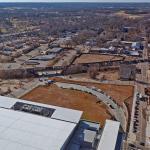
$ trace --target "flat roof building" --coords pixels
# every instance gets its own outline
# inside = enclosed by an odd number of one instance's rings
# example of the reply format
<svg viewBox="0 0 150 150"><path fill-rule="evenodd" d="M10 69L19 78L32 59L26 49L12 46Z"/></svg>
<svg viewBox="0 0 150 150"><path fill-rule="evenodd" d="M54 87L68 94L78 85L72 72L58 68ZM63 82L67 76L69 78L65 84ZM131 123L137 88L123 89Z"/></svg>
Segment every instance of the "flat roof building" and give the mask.
<svg viewBox="0 0 150 150"><path fill-rule="evenodd" d="M136 65L131 65L133 64L128 65L124 64L121 64L119 68L119 72L120 80L135 80L136 76Z"/></svg>
<svg viewBox="0 0 150 150"><path fill-rule="evenodd" d="M82 111L74 110L55 106L38 103L19 99L0 96L0 150L82 150L114 150L117 145L117 150L120 150L120 146L122 141L120 139L118 143L118 138L120 123L115 121L107 120L104 129L100 128L100 124L93 122L84 120L80 120L82 115Z"/></svg>
<svg viewBox="0 0 150 150"><path fill-rule="evenodd" d="M80 111L63 108L54 106L36 103L17 99L4 97L0 96L0 150L46 150L50 149L55 150L64 150L69 138L74 130L79 121L82 114L82 112Z"/></svg>
<svg viewBox="0 0 150 150"><path fill-rule="evenodd" d="M55 54L59 53L64 50L62 49L64 48L57 47L53 48L47 53L49 53L52 54L50 53Z"/></svg>
<svg viewBox="0 0 150 150"><path fill-rule="evenodd" d="M97 145L99 140L100 130L100 125L99 123L91 122L85 120L81 120L78 125L72 136L70 141L68 145L66 150L95 150L97 149Z"/></svg>
<svg viewBox="0 0 150 150"><path fill-rule="evenodd" d="M43 61L48 61L53 59L57 56L54 54L51 54L47 55L42 55L31 58L30 60L35 60L40 61L38 60Z"/></svg>
<svg viewBox="0 0 150 150"><path fill-rule="evenodd" d="M98 149L96 150L115 150L116 145L117 141L118 134L119 132L120 122L108 120L106 120L105 126L103 130L102 135L100 139L99 146L98 144Z"/></svg>

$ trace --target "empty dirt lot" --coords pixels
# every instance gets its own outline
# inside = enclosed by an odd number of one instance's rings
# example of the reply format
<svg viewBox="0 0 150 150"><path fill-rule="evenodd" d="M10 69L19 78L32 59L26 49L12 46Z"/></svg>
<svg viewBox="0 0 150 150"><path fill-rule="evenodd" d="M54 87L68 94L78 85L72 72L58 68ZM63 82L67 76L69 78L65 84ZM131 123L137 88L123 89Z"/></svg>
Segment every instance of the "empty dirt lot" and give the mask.
<svg viewBox="0 0 150 150"><path fill-rule="evenodd" d="M84 112L82 118L85 119L93 121L100 122L101 125L104 125L106 119L110 119L111 117L111 116L107 110L106 106L104 104L100 103L96 103L98 99L95 97L89 94L78 91L66 89L62 89L58 87L55 85L51 85L49 86L42 86L35 89L30 92L22 97L22 99L31 100L31 101L43 103L53 105L69 108L78 110L82 110Z"/></svg>
<svg viewBox="0 0 150 150"><path fill-rule="evenodd" d="M107 71L99 71L96 76L96 79L99 80L105 80L114 81L119 79L120 78L119 74L119 70L109 70ZM84 79L90 80L91 78L89 74L90 73L80 73L76 74L69 75L69 77L74 78L76 78L83 79L84 82Z"/></svg>
<svg viewBox="0 0 150 150"><path fill-rule="evenodd" d="M100 62L107 61L119 60L123 60L123 57L119 56L110 55L106 55L92 54L83 54L75 60L73 64L86 63Z"/></svg>
<svg viewBox="0 0 150 150"><path fill-rule="evenodd" d="M35 89L30 92L22 97L20 98L24 99L47 104L59 106L83 111L83 119L100 122L102 126L103 125L104 125L106 119L110 119L111 117L105 105L101 102L102 103L97 103L97 98L89 94L74 90L68 89L62 89L53 84L49 86L42 86ZM62 78L53 78L57 81L63 82L74 83L89 86L94 86L101 89L107 93L116 100L117 104L118 103L121 107L124 101L130 112L132 107L133 91L133 87L131 86L124 86L105 84L90 83L84 82L79 82L61 79Z"/></svg>
<svg viewBox="0 0 150 150"><path fill-rule="evenodd" d="M101 89L102 90L112 97L120 106L122 106L124 102L128 108L129 112L131 112L132 108L133 97L134 91L134 87L129 85L121 85L107 84L99 83L83 82L79 82L71 80L67 80L60 78L52 78L53 80L61 82L73 83L87 86L91 87L94 86Z"/></svg>
<svg viewBox="0 0 150 150"><path fill-rule="evenodd" d="M104 78L106 80L110 80L111 81L120 79L119 78L119 71L117 70L111 70L113 71L109 70L107 71L102 71L98 72L98 76L97 74L96 79L99 79L100 80Z"/></svg>

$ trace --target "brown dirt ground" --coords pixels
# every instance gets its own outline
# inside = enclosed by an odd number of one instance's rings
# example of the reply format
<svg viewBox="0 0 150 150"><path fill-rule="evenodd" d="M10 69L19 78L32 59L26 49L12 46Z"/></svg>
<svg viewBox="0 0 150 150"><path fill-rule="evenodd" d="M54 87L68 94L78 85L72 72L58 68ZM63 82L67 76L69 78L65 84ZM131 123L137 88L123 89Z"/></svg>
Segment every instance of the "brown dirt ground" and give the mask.
<svg viewBox="0 0 150 150"><path fill-rule="evenodd" d="M109 55L105 55L93 54L84 54L82 55L78 58L75 60L74 64L82 63L86 63L99 62L107 61L114 60L121 60L124 58L120 56Z"/></svg>
<svg viewBox="0 0 150 150"><path fill-rule="evenodd" d="M31 101L43 103L53 105L69 108L83 111L84 112L82 118L85 119L98 122L103 126L105 122L106 119L110 119L111 117L111 116L107 110L106 106L104 104L100 103L96 103L97 98L89 94L78 91L71 90L67 89L62 89L56 86L56 85L52 85L47 87L45 86L41 86L37 88L36 88L27 94L22 97L22 99L30 100Z"/></svg>
<svg viewBox="0 0 150 150"><path fill-rule="evenodd" d="M103 127L104 124L106 119L110 119L111 117L106 107L103 103L98 104L97 102L96 104L97 98L89 94L78 91L67 89L62 89L58 87L55 85L51 85L49 86L41 86L37 88L36 88L27 94L22 97L22 99L30 100L31 101L43 103L53 105L69 108L83 111L83 119L100 122L100 123ZM114 98L119 105L122 106L123 102L127 105L130 114L131 113L133 96L133 92L134 88L131 86L114 85L110 84L104 84L85 82L80 82L67 80L60 78L50 78L56 81L62 82L73 83L89 86L94 86L101 89L111 96L113 98Z"/></svg>
<svg viewBox="0 0 150 150"><path fill-rule="evenodd" d="M132 61L138 59L136 57L128 56L126 56L124 61Z"/></svg>
<svg viewBox="0 0 150 150"><path fill-rule="evenodd" d="M120 79L119 78L119 71L117 70L111 70L113 71L110 70L108 71L99 71L97 76L96 77L97 79L101 79L104 75L105 77L105 79L108 80L112 81Z"/></svg>
<svg viewBox="0 0 150 150"><path fill-rule="evenodd" d="M75 81L67 80L60 78L52 78L53 80L61 82L73 83L89 86L94 86L101 89L102 90L112 97L121 107L124 102L128 107L130 113L132 109L133 94L134 92L134 87L129 85L119 85L107 84L99 83L83 82L79 82Z"/></svg>
<svg viewBox="0 0 150 150"><path fill-rule="evenodd" d="M99 71L96 77L96 79L101 80L104 75L106 80L114 81L119 79L119 71L117 70L109 70L107 71ZM80 74L75 74L69 75L70 77L75 78L81 78L79 79L83 78L87 79L91 79L90 75L88 74L90 73L78 73Z"/></svg>
<svg viewBox="0 0 150 150"><path fill-rule="evenodd" d="M47 67L51 67L56 63L58 63L56 62L60 59L56 58L52 60L49 60L47 66Z"/></svg>

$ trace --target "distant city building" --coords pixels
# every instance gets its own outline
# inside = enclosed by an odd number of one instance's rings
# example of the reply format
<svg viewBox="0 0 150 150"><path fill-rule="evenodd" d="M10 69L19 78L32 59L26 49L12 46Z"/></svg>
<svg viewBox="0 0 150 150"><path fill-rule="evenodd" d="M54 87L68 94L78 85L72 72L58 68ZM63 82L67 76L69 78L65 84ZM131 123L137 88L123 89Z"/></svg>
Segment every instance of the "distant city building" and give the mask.
<svg viewBox="0 0 150 150"><path fill-rule="evenodd" d="M128 65L123 64L121 65L120 66L119 71L120 79L123 80L135 80L136 72L136 66L134 65L130 65L132 64Z"/></svg>
<svg viewBox="0 0 150 150"><path fill-rule="evenodd" d="M47 53L52 54L57 54L63 51L63 48L57 47L53 48Z"/></svg>
<svg viewBox="0 0 150 150"><path fill-rule="evenodd" d="M138 50L142 49L142 51L144 47L143 46L140 42L133 42L131 46L132 48L133 49Z"/></svg>
<svg viewBox="0 0 150 150"><path fill-rule="evenodd" d="M39 61L37 60L46 61L51 60L55 58L57 56L54 54L51 54L47 55L42 55L31 58L31 60L36 60Z"/></svg>
<svg viewBox="0 0 150 150"><path fill-rule="evenodd" d="M125 33L129 33L128 32L136 30L136 27L131 27L125 26L127 27L123 27L122 31Z"/></svg>

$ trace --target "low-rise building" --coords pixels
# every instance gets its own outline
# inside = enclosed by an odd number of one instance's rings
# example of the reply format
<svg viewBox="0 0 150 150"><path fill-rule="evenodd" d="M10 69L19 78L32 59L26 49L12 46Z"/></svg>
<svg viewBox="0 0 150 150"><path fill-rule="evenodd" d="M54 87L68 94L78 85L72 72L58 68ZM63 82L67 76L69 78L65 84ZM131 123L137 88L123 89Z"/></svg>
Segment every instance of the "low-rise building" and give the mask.
<svg viewBox="0 0 150 150"><path fill-rule="evenodd" d="M63 48L57 47L53 48L47 53L52 54L57 54L63 51Z"/></svg>
<svg viewBox="0 0 150 150"><path fill-rule="evenodd" d="M136 66L134 65L129 64L131 65L129 65L124 64L120 65L119 71L120 79L123 80L135 80L136 74Z"/></svg>
<svg viewBox="0 0 150 150"><path fill-rule="evenodd" d="M121 148L117 142L117 140L120 140L118 139L122 137L119 137L119 133L120 123L115 121L107 120L106 121L105 126L102 133L98 147L98 149L96 150L114 150L119 149Z"/></svg>
<svg viewBox="0 0 150 150"><path fill-rule="evenodd" d="M83 120L81 120L82 115L82 111L74 110L55 106L38 103L19 99L0 96L0 150L49 150L47 149L56 150L121 150L121 147L123 139L122 132L120 137L119 131L120 123L115 121L107 120L104 128L100 128L100 124L99 123Z"/></svg>
<svg viewBox="0 0 150 150"><path fill-rule="evenodd" d="M0 96L0 150L5 150L3 149L10 150L45 150L49 149L56 150L66 150L66 146L69 141L69 139L71 135L75 129L81 117L82 113L81 111L73 110L59 107L41 104L22 100L4 97Z"/></svg>
<svg viewBox="0 0 150 150"><path fill-rule="evenodd" d="M57 56L54 54L51 54L47 55L41 55L31 58L31 60L36 60L39 61L37 60L46 61L51 60L55 58Z"/></svg>

